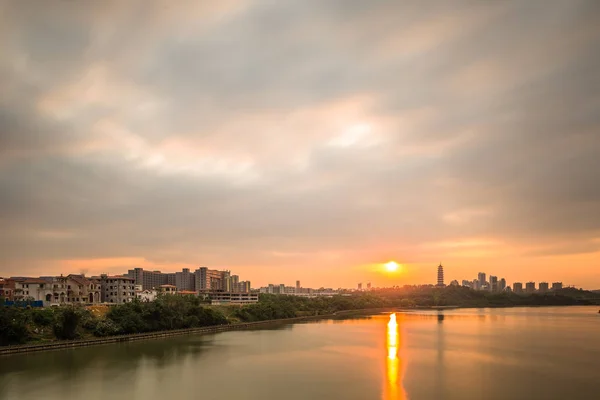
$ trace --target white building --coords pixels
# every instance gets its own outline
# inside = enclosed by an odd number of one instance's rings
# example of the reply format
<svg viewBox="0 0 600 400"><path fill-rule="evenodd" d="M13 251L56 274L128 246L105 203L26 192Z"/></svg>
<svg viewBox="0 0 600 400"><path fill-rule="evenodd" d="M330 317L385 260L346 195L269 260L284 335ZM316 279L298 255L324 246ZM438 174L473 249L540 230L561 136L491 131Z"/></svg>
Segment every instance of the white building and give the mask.
<svg viewBox="0 0 600 400"><path fill-rule="evenodd" d="M148 289L146 290L140 290L135 292L136 296L137 299L142 302L151 302L157 299L158 293L155 289Z"/></svg>

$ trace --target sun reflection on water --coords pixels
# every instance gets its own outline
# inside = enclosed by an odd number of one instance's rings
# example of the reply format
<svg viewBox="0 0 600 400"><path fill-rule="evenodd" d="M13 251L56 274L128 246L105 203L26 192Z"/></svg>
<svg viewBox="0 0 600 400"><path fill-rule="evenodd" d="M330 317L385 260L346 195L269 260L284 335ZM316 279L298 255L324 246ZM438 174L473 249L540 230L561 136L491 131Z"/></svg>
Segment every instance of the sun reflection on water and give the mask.
<svg viewBox="0 0 600 400"><path fill-rule="evenodd" d="M403 376L402 361L399 351L400 343L398 318L396 313L391 313L387 328L387 348L386 371L386 390L384 392L384 400L404 400L408 398L402 385L402 374Z"/></svg>

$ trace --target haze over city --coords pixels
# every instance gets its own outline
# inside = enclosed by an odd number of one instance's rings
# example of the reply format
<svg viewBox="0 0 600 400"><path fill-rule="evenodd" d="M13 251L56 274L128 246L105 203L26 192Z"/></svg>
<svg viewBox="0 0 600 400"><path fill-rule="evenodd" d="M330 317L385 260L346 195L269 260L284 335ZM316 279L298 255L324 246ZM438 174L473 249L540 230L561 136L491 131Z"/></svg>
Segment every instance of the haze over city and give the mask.
<svg viewBox="0 0 600 400"><path fill-rule="evenodd" d="M358 282L387 286L436 282L436 265L444 264L446 280L474 279L481 270L512 281L555 281L590 289L600 289L600 184L600 113L599 3L593 1L417 2L375 2L353 1L309 2L230 0L217 2L83 1L44 2L0 1L0 276L121 273L135 267L168 272L205 267L234 270L259 287L272 282L292 284L298 279L308 287L355 287ZM400 266L390 271L384 266L392 260Z"/></svg>

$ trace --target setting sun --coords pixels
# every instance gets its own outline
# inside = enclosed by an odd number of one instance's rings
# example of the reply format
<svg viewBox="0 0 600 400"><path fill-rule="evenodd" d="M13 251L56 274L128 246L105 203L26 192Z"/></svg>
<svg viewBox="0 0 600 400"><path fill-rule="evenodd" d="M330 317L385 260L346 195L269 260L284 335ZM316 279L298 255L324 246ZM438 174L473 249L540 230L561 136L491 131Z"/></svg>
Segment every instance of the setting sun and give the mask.
<svg viewBox="0 0 600 400"><path fill-rule="evenodd" d="M394 272L398 270L399 266L396 262L392 261L391 261L385 264L385 266L386 270L389 272Z"/></svg>

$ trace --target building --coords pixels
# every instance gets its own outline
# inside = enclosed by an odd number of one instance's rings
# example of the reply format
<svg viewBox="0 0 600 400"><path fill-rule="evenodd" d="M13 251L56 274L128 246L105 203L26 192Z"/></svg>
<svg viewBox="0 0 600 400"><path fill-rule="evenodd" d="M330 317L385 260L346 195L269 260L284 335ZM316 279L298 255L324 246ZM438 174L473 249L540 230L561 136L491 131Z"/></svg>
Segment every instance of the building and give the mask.
<svg viewBox="0 0 600 400"><path fill-rule="evenodd" d="M131 302L136 297L135 290L135 279L125 276L111 276L104 274L97 279L101 285L101 301L107 303L121 304Z"/></svg>
<svg viewBox="0 0 600 400"><path fill-rule="evenodd" d="M486 277L486 273L482 272L479 272L478 275L479 288L482 288L485 284L487 282Z"/></svg>
<svg viewBox="0 0 600 400"><path fill-rule="evenodd" d="M258 293L244 293L222 292L211 292L208 296L212 304L250 304L258 302Z"/></svg>
<svg viewBox="0 0 600 400"><path fill-rule="evenodd" d="M503 278L501 278L498 284L498 289L500 292L504 292L505 291L507 287L506 280Z"/></svg>
<svg viewBox="0 0 600 400"><path fill-rule="evenodd" d="M563 286L562 282L556 282L552 283L552 289L553 291L560 290L564 287Z"/></svg>
<svg viewBox="0 0 600 400"><path fill-rule="evenodd" d="M526 293L534 293L536 290L535 286L535 282L529 282L527 283L526 284Z"/></svg>
<svg viewBox="0 0 600 400"><path fill-rule="evenodd" d="M300 280L297 280L296 283L296 293L300 293L301 291L301 284Z"/></svg>
<svg viewBox="0 0 600 400"><path fill-rule="evenodd" d="M16 278L14 280L15 287L13 293L13 299L16 301L42 301L46 307L51 304L53 297L52 283L43 279L35 278L26 278L22 279Z"/></svg>
<svg viewBox="0 0 600 400"><path fill-rule="evenodd" d="M175 272L175 285L179 291L195 291L195 277L193 273L190 273L190 270L187 268L183 268L181 272Z"/></svg>
<svg viewBox="0 0 600 400"><path fill-rule="evenodd" d="M546 282L541 282L540 281L538 290L541 294L542 293L548 292L549 286L550 285Z"/></svg>
<svg viewBox="0 0 600 400"><path fill-rule="evenodd" d="M185 290L181 291L178 291L176 294L184 296L198 296L198 292L194 291L190 291Z"/></svg>
<svg viewBox="0 0 600 400"><path fill-rule="evenodd" d="M224 291L226 283L225 281L226 275L226 271L211 270L206 267L201 267L194 272L195 280L195 290L200 292L217 291Z"/></svg>
<svg viewBox="0 0 600 400"><path fill-rule="evenodd" d="M362 289L362 283L358 283L357 288L358 291L361 291Z"/></svg>
<svg viewBox="0 0 600 400"><path fill-rule="evenodd" d="M474 280L473 280L471 288L474 290L481 290L480 280L476 279Z"/></svg>
<svg viewBox="0 0 600 400"><path fill-rule="evenodd" d="M450 284L450 286L460 286L458 281L456 280L452 280Z"/></svg>
<svg viewBox="0 0 600 400"><path fill-rule="evenodd" d="M167 295L168 294L176 294L177 292L177 287L174 285L168 284L164 284L166 285L161 285L159 288L159 293Z"/></svg>
<svg viewBox="0 0 600 400"><path fill-rule="evenodd" d="M237 292L244 293L249 293L251 290L251 282L249 281L242 281L238 283L238 288Z"/></svg>
<svg viewBox="0 0 600 400"><path fill-rule="evenodd" d="M443 287L445 286L444 281L444 272L442 264L440 263L437 270L437 286L439 287Z"/></svg>
<svg viewBox="0 0 600 400"><path fill-rule="evenodd" d="M154 301L158 297L158 293L156 289L147 289L145 290L139 290L135 292L136 296L137 299L142 302L150 302Z"/></svg>
<svg viewBox="0 0 600 400"><path fill-rule="evenodd" d="M514 283L513 284L513 292L517 294L523 293L523 284L520 282L516 282Z"/></svg>
<svg viewBox="0 0 600 400"><path fill-rule="evenodd" d="M498 292L498 280L497 276L490 276L490 280L489 284L490 288L490 291L494 292Z"/></svg>
<svg viewBox="0 0 600 400"><path fill-rule="evenodd" d="M2 278L0 278L0 297L4 298L6 300L13 300L13 295L15 287L15 284L14 280Z"/></svg>
<svg viewBox="0 0 600 400"><path fill-rule="evenodd" d="M127 276L134 279L134 283L138 285L142 285L142 290L146 290L157 289L161 285L168 284L168 274L157 271L147 271L141 268L135 268L128 271Z"/></svg>

